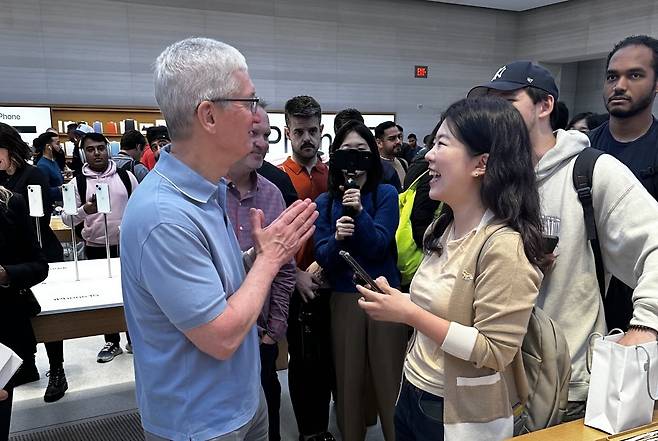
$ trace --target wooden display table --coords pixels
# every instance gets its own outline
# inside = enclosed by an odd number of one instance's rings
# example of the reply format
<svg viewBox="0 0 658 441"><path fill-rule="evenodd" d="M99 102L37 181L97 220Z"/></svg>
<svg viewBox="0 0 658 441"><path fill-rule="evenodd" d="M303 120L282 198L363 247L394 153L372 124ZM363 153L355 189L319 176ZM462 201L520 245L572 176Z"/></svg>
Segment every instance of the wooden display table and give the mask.
<svg viewBox="0 0 658 441"><path fill-rule="evenodd" d="M75 267L74 262L49 263L49 274L47 280L31 288L42 308L41 314L31 320L37 342L45 342L63 340L97 335L123 332L127 330L124 313L120 273L120 258L111 258L112 278L108 278L108 268L107 259L97 260L82 260L78 262L80 281L75 281ZM287 369L288 359L287 342L285 338L279 345L279 356L277 360L277 370Z"/></svg>
<svg viewBox="0 0 658 441"><path fill-rule="evenodd" d="M563 424L539 431L509 439L515 441L594 441L621 440L632 436L629 431L623 433L627 436L622 436L622 434L610 435L604 432L588 427L584 425L584 419L578 420ZM658 422L658 409L653 414L653 423Z"/></svg>
<svg viewBox="0 0 658 441"><path fill-rule="evenodd" d="M42 308L41 314L32 319L33 328L38 342L46 342L127 331L123 309L120 272L120 260L114 257L111 261L112 271L112 278L108 278L108 266L107 259L97 260L79 260L79 270L80 280L76 282L74 262L65 262L49 263L49 277L43 282L33 287L33 291Z"/></svg>
<svg viewBox="0 0 658 441"><path fill-rule="evenodd" d="M58 240L61 242L72 242L70 226L65 225L60 216L52 216L50 222L50 226Z"/></svg>

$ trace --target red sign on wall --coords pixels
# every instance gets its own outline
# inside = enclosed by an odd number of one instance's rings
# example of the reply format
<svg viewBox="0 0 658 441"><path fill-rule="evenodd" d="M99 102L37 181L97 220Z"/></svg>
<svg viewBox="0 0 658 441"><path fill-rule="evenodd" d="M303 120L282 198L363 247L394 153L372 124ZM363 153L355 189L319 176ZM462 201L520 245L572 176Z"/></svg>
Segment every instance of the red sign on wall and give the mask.
<svg viewBox="0 0 658 441"><path fill-rule="evenodd" d="M414 70L415 78L427 78L428 76L428 66L426 66L416 65Z"/></svg>

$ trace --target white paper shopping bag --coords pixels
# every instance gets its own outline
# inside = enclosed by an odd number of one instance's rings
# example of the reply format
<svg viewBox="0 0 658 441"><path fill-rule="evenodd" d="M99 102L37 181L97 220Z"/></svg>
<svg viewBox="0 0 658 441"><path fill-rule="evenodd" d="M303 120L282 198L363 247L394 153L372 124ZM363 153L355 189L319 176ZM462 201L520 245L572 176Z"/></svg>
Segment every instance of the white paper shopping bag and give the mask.
<svg viewBox="0 0 658 441"><path fill-rule="evenodd" d="M18 369L22 363L22 359L11 350L11 349L0 343L0 388L4 388L14 374Z"/></svg>
<svg viewBox="0 0 658 441"><path fill-rule="evenodd" d="M658 386L658 341L635 346L624 346L617 343L623 336L623 332L597 339L594 344L590 382L584 424L612 434L614 434L650 423L652 419L654 404L652 396L656 398Z"/></svg>

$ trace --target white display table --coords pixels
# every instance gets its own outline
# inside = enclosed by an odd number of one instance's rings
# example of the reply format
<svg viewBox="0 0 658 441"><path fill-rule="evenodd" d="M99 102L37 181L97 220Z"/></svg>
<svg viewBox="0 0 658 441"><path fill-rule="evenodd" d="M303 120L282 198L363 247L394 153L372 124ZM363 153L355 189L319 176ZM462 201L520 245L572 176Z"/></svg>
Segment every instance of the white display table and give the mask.
<svg viewBox="0 0 658 441"><path fill-rule="evenodd" d="M114 257L111 261L113 278L108 278L108 268L107 259L97 260L82 260L78 262L80 280L75 282L75 267L74 262L49 263L49 274L47 280L31 288L42 308L42 312L32 320L33 329L38 342L55 341L127 331L123 306L120 273L120 259ZM277 363L277 370L287 369L288 361L287 342L285 338L279 345L279 356Z"/></svg>
<svg viewBox="0 0 658 441"><path fill-rule="evenodd" d="M75 262L58 262L49 264L49 274L47 280L31 288L42 308L41 314L31 320L37 340L41 342L60 340L125 331L126 327L123 309L119 258L112 258L111 262L112 270L112 278L108 278L108 266L107 259L95 260L82 260L78 262L80 281L75 280Z"/></svg>

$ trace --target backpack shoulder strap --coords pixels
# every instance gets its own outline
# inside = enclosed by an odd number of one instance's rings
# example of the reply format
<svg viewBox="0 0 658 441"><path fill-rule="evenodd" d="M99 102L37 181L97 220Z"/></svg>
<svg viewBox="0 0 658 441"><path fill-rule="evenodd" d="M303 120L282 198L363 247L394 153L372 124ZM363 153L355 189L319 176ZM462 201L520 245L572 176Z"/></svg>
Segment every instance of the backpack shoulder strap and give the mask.
<svg viewBox="0 0 658 441"><path fill-rule="evenodd" d="M117 166L117 171L122 170L130 171L133 172L134 170L135 164L135 160L131 158L128 161L124 162L122 166L118 167Z"/></svg>
<svg viewBox="0 0 658 441"><path fill-rule="evenodd" d="M138 160L134 160L132 163L132 167L131 171L136 178L135 169L138 166L136 165L141 165L145 167L146 167L142 162Z"/></svg>
<svg viewBox="0 0 658 441"><path fill-rule="evenodd" d="M598 284L602 298L605 296L605 279L602 255L597 232L592 197L592 182L594 167L597 160L605 152L589 147L580 152L575 162L573 172L573 184L583 209L587 238L590 243L594 255Z"/></svg>
<svg viewBox="0 0 658 441"><path fill-rule="evenodd" d="M87 192L87 181L86 177L82 174L78 174L75 178L76 182L76 185L80 199L80 203L84 205L87 201L86 190Z"/></svg>
<svg viewBox="0 0 658 441"><path fill-rule="evenodd" d="M477 253L476 265L476 269L475 276L480 274L479 264L482 257L482 253L496 233L506 227L506 225L500 224L493 226L492 230L489 232L487 237L480 248ZM481 228L486 228L489 226L484 226Z"/></svg>
<svg viewBox="0 0 658 441"><path fill-rule="evenodd" d="M132 192L132 184L129 176L127 171L124 169L117 169L117 172L127 191L128 197L130 197Z"/></svg>
<svg viewBox="0 0 658 441"><path fill-rule="evenodd" d="M654 198L658 199L658 149L658 145L654 146L654 150L655 148L653 163L645 168L640 170L638 178L640 179L645 187ZM645 183L645 180L649 182Z"/></svg>

